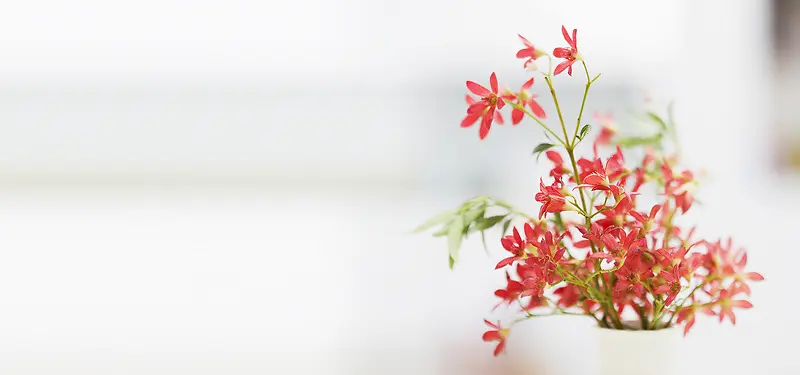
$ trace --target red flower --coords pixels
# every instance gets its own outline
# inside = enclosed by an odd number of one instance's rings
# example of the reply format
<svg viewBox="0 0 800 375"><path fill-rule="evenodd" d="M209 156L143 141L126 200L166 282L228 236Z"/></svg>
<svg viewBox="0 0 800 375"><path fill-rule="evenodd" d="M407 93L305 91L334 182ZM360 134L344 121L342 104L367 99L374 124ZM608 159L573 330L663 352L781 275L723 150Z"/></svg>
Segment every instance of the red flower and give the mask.
<svg viewBox="0 0 800 375"><path fill-rule="evenodd" d="M548 150L546 153L547 158L554 163L554 168L550 172L550 176L556 179L560 179L564 174L570 173L570 169L565 165L562 157L557 151L553 150Z"/></svg>
<svg viewBox="0 0 800 375"><path fill-rule="evenodd" d="M518 36L522 41L525 46L525 48L519 50L516 55L517 58L525 58L527 59L522 67L527 68L530 66L534 66L534 61L543 54L535 48L532 43L522 36L518 34Z"/></svg>
<svg viewBox="0 0 800 375"><path fill-rule="evenodd" d="M745 300L734 300L733 297L742 291L734 286L728 289L722 290L720 293L718 301L720 308L719 316L721 323L726 315L734 326L736 323L736 318L733 309L734 307L744 309L748 309L754 307L751 303Z"/></svg>
<svg viewBox="0 0 800 375"><path fill-rule="evenodd" d="M732 245L732 240L729 238L724 247L721 241L717 241L713 243L705 243L708 250L707 256L703 266L715 275L733 277L739 281L749 280L752 281L761 281L764 279L762 275L756 272L744 272L747 261L747 255L743 249L733 250Z"/></svg>
<svg viewBox="0 0 800 375"><path fill-rule="evenodd" d="M565 39L568 44L568 48L555 48L552 54L556 57L566 59L555 68L554 75L557 75L566 70L571 77L572 73L572 66L579 57L577 46L577 30L574 29L571 37L564 26L562 26L562 33Z"/></svg>
<svg viewBox="0 0 800 375"><path fill-rule="evenodd" d="M493 121L501 125L505 124L504 123L504 118L501 113L500 111L495 111L493 119ZM466 96L465 94L465 99L468 106L469 107L476 104L477 103L479 103L479 101L467 94Z"/></svg>
<svg viewBox="0 0 800 375"><path fill-rule="evenodd" d="M482 119L479 133L480 139L485 139L495 118L495 113L497 109L501 109L504 105L503 99L498 96L498 84L496 74L492 73L490 77L490 81L491 91L488 89L472 81L467 81L466 86L472 93L481 97L481 100L470 105L467 110L467 115L461 123L461 127L471 127L479 118Z"/></svg>
<svg viewBox="0 0 800 375"><path fill-rule="evenodd" d="M489 326L492 330L485 332L482 337L483 341L488 342L497 341L498 343L494 351L494 356L498 356L502 352L504 351L506 343L506 339L510 331L506 328L502 328L502 327L499 321L496 325L492 323L487 320L484 320L485 324Z"/></svg>
<svg viewBox="0 0 800 375"><path fill-rule="evenodd" d="M691 191L692 187L692 183L694 179L693 174L689 171L685 171L678 175L675 175L674 171L665 162L661 166L662 175L665 181L665 194L669 196L674 196L676 205L684 213L690 209L694 201L693 195Z"/></svg>
<svg viewBox="0 0 800 375"><path fill-rule="evenodd" d="M628 171L624 165L624 158L621 149L618 147L616 152L607 160L605 166L598 157L593 163L585 159L578 160L578 165L582 168L581 175L582 184L577 186L577 188L591 187L593 191L607 191L613 194L618 200L624 191L624 178L616 184L611 183L627 175Z"/></svg>
<svg viewBox="0 0 800 375"><path fill-rule="evenodd" d="M630 215L634 217L637 221L636 226L641 228L644 233L648 233L652 227L655 220L657 214L661 208L661 205L654 205L651 209L649 215L645 216L645 215L636 211L629 211Z"/></svg>
<svg viewBox="0 0 800 375"><path fill-rule="evenodd" d="M559 297L557 304L563 308L571 307L577 305L579 301L581 295L580 290L576 285L568 283L564 286L555 290L554 294Z"/></svg>
<svg viewBox="0 0 800 375"><path fill-rule="evenodd" d="M522 107L528 106L536 117L544 119L546 115L542 107L534 100L537 96L536 94L532 94L526 91L528 89L534 84L534 78L532 78L524 83L521 88L519 93L515 95L513 94L508 95L508 97L514 97L519 105ZM523 110L515 108L512 111L512 124L516 125L521 122L525 114Z"/></svg>
<svg viewBox="0 0 800 375"><path fill-rule="evenodd" d="M508 306L517 301L521 294L525 289L524 285L517 281L511 279L510 275L506 272L507 285L505 289L499 289L494 292L496 296L503 300L495 306L495 309L505 302Z"/></svg>
<svg viewBox="0 0 800 375"><path fill-rule="evenodd" d="M534 296L538 296L540 297L544 295L544 289L548 286L547 277L543 269L537 265L526 264L517 264L517 271L522 283L526 289L521 295L523 297Z"/></svg>
<svg viewBox="0 0 800 375"><path fill-rule="evenodd" d="M543 296L533 295L527 298L527 302L523 304L521 311L525 312L529 312L529 311L539 307L547 307L549 304L547 298Z"/></svg>
<svg viewBox="0 0 800 375"><path fill-rule="evenodd" d="M539 220L543 217L545 213L552 213L565 211L565 207L567 202L565 197L561 190L561 186L556 182L550 186L545 186L541 178L540 179L540 192L535 195L535 199L537 202L542 203L539 214Z"/></svg>
<svg viewBox="0 0 800 375"><path fill-rule="evenodd" d="M645 292L645 288L641 282L652 277L652 273L647 266L641 260L640 254L631 254L626 261L623 267L616 272L618 279L614 290L620 291L629 290L633 292L638 296L642 296Z"/></svg>
<svg viewBox="0 0 800 375"><path fill-rule="evenodd" d="M697 310L707 315L715 315L712 309L708 307L702 307L690 306L681 309L678 313L677 318L677 323L680 324L685 322L684 329L684 336L686 335L695 323L695 317Z"/></svg>
<svg viewBox="0 0 800 375"><path fill-rule="evenodd" d="M620 228L614 228L611 230L605 230L600 239L610 253L600 252L595 253L590 256L591 259L603 259L618 262L626 258L626 255L646 245L646 240L643 238L639 238L639 228L634 229L626 235L624 231Z"/></svg>
<svg viewBox="0 0 800 375"><path fill-rule="evenodd" d="M501 243L504 249L512 253L512 256L501 260L496 266L496 270L511 264L516 261L526 259L527 257L525 250L527 246L527 241L523 240L516 227L513 230L513 235L506 236L501 239ZM530 224L526 223L526 229Z"/></svg>
<svg viewBox="0 0 800 375"><path fill-rule="evenodd" d="M612 233L621 229L610 227L606 228L602 228L596 221L591 224L591 230L589 231L582 227L578 227L578 229L581 233L583 238L585 238L585 241L578 241L573 244L578 248L584 248L589 247L592 243L596 246L603 246L602 236L607 233ZM587 257L591 255L590 253Z"/></svg>
<svg viewBox="0 0 800 375"><path fill-rule="evenodd" d="M642 161L641 166L635 170L635 182L634 186L632 190L634 192L638 191L641 186L648 181L649 181L650 177L648 174L648 170L653 162L654 158L652 151L648 150Z"/></svg>
<svg viewBox="0 0 800 375"><path fill-rule="evenodd" d="M604 228L616 226L617 227L621 227L627 224L627 215L630 211L633 215L632 207L633 203L630 199L623 199L616 206L611 209L607 209L601 212L604 217L598 220L597 223ZM595 207L599 210L603 208L602 206Z"/></svg>
<svg viewBox="0 0 800 375"><path fill-rule="evenodd" d="M560 246L561 241L565 234L554 234L548 230L541 241L532 244L537 248L536 257L548 262L557 263L562 259L566 249Z"/></svg>
<svg viewBox="0 0 800 375"><path fill-rule="evenodd" d="M681 281L681 271L679 266L674 266L671 272L661 271L660 275L666 282L654 290L654 293L659 294L667 294L667 297L664 303L664 306L669 306L675 299L682 288L680 281Z"/></svg>
<svg viewBox="0 0 800 375"><path fill-rule="evenodd" d="M597 147L610 144L613 137L617 132L616 125L615 127L613 117L610 113L606 114L594 113L593 117L598 123L601 127L600 133L593 143L593 147L595 155L597 155Z"/></svg>

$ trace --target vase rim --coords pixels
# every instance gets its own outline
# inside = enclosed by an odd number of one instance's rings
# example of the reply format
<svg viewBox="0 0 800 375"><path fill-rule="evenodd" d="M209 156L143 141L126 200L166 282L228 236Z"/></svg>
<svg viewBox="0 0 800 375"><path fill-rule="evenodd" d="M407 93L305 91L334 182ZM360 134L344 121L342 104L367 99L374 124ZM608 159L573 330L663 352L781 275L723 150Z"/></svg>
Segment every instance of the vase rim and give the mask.
<svg viewBox="0 0 800 375"><path fill-rule="evenodd" d="M598 325L592 325L594 329L602 331L613 332L642 333L668 332L675 330L675 325L671 325L667 327L654 330L644 330L640 328L637 329L639 322L631 321L626 321L622 324L627 327L632 327L632 329L622 329L610 328L602 327Z"/></svg>

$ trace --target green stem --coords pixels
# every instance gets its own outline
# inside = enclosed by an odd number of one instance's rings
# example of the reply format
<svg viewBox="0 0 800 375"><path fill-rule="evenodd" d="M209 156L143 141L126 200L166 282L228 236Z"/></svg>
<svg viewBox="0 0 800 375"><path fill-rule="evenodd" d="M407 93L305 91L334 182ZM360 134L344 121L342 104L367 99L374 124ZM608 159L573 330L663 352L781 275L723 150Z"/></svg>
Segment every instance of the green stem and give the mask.
<svg viewBox="0 0 800 375"><path fill-rule="evenodd" d="M580 109L575 128L575 130L571 144L575 145L577 138L582 118L582 116L590 87L594 81L590 79L588 69L586 65L585 61L581 60L582 65L583 65L587 80Z"/></svg>
<svg viewBox="0 0 800 375"><path fill-rule="evenodd" d="M663 308L664 310L664 305L662 301L661 302L660 299L655 301L655 305L654 318L650 323L649 329L653 330L657 329L657 325L659 322L663 314L662 313Z"/></svg>
<svg viewBox="0 0 800 375"><path fill-rule="evenodd" d="M514 108L522 111L527 115L534 120L548 132L556 138L560 143L566 147L567 143L558 136L552 129L526 109L523 107L506 99L504 99L506 103L510 105Z"/></svg>
<svg viewBox="0 0 800 375"><path fill-rule="evenodd" d="M512 325L517 324L532 318L551 317L549 316L567 315L584 316L587 314L581 313L564 311L562 312L557 312L546 314L542 314L536 315L538 314L527 313L526 316L517 319L513 321Z"/></svg>
<svg viewBox="0 0 800 375"><path fill-rule="evenodd" d="M640 318L641 326L642 330L647 330L648 325L647 318L646 314L643 307L638 305L634 305L636 311Z"/></svg>
<svg viewBox="0 0 800 375"><path fill-rule="evenodd" d="M560 123L562 128L565 140L568 141L569 137L564 121L563 116L557 96L554 87L550 78L545 76L545 80L548 85L549 89L555 105ZM571 143L564 143L565 147L569 150L571 149Z"/></svg>
<svg viewBox="0 0 800 375"><path fill-rule="evenodd" d="M558 118L563 132L565 140L569 140L569 137L564 120L563 115L551 78L549 74L544 77L547 84L557 111ZM574 143L564 143L565 147L571 163L573 174L577 184L580 185L581 181L574 152ZM613 305L613 302L605 302L605 314L609 315L617 328L621 329L623 328L617 312ZM586 206L586 198L582 189L579 190L583 211L588 215L585 215L585 226L587 230L591 228L590 210ZM602 284L604 289L605 295L611 296L608 283L603 280ZM600 288L600 275L594 280L597 287ZM598 251L594 244L590 243L593 253ZM600 270L600 262L596 261L594 262L596 269ZM587 70L587 86L593 81L588 79L588 68ZM586 99L585 94L581 106L584 107Z"/></svg>
<svg viewBox="0 0 800 375"><path fill-rule="evenodd" d="M670 325L676 316L684 306L687 301L693 296L695 292L712 280L714 278L707 278L694 288L692 290L681 302L674 310L667 323L667 325Z"/></svg>

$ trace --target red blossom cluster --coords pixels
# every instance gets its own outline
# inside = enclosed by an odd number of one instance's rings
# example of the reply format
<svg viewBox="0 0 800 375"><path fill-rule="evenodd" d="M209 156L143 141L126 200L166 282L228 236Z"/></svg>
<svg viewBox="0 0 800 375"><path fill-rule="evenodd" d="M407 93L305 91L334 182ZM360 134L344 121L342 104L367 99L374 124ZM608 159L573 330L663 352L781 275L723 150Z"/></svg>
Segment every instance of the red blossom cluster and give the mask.
<svg viewBox="0 0 800 375"><path fill-rule="evenodd" d="M519 91L500 90L496 75L491 73L489 89L469 80L466 88L479 98L467 97L469 106L461 127L468 127L480 120L480 139L486 138L493 123L504 123L500 110L507 104L512 107L512 124L517 125L526 115L542 126L553 143L536 149L551 161L549 175L541 178L535 201L541 204L538 217L526 217L525 222L509 228L511 233L501 238L500 243L509 254L495 266L506 274L506 286L495 292L501 306L517 309L524 315L518 321L537 316L557 314L580 314L592 317L602 328L629 329L633 323L638 329L651 330L682 324L685 334L693 327L697 312L736 322L735 309L750 309L748 282L764 280L760 274L746 271L747 256L743 250L734 248L731 241L693 240L694 230L681 224L681 217L694 206L693 190L697 183L694 173L679 168L676 157L644 141L639 144L645 152L632 166L628 166L622 148L615 142L618 132L611 115L594 115L601 131L592 144L592 157L575 157L576 147L588 138L589 127L579 128L589 88L599 76L592 78L577 48L577 29L569 33L561 27L568 47L556 48L550 57L521 36L524 46L517 54L527 68L543 56L549 60L552 71L541 72L552 96L562 132L555 131L544 122L546 113L531 92L533 78L524 83ZM571 76L576 63L586 72L586 89L574 131L565 123L553 84L553 77L565 71ZM483 340L497 342L495 356L503 351L510 327L486 321L491 329L483 335ZM482 230L499 220L483 220L476 225ZM666 122L655 116L664 131L670 130ZM473 227L460 220L465 235ZM552 57L564 59L552 70ZM610 151L608 156L599 156L603 149ZM660 142L663 137L651 137Z"/></svg>

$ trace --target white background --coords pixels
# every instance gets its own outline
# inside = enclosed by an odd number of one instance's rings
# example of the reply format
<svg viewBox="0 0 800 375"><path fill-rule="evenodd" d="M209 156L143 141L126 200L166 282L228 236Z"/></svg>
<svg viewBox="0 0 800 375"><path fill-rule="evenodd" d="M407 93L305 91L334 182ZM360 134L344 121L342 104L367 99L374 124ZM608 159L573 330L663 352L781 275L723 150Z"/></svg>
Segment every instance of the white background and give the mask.
<svg viewBox="0 0 800 375"><path fill-rule="evenodd" d="M464 79L485 81L494 69L505 83L522 83L517 32L546 47L561 46L559 26L578 27L580 47L593 72L604 73L589 109L628 108L644 88L666 101L674 97L688 163L709 170L695 218L709 237L731 234L750 251L750 263L768 278L754 289L754 310L740 314L736 329L701 320L686 342L682 366L690 373L796 373L799 369L781 339L795 335L792 268L797 184L770 171L770 76L767 1L587 1L561 2L409 1L390 3L362 1L170 1L108 2L79 0L70 2L36 1L8 3L0 14L0 116L4 136L0 139L0 372L6 374L466 374L499 373L505 360L492 360L480 336L500 279L478 243L466 243L462 265L448 273L443 242L407 232L427 216L481 192L501 195L535 213L532 192L541 169L527 155L541 136L533 126L495 128L485 142L477 141L477 129L459 130ZM524 358L558 374L591 372L591 364L576 364L575 352L591 356L590 328L579 320L556 319L528 324L511 338L509 362ZM566 97L574 96L581 79L558 78Z"/></svg>

